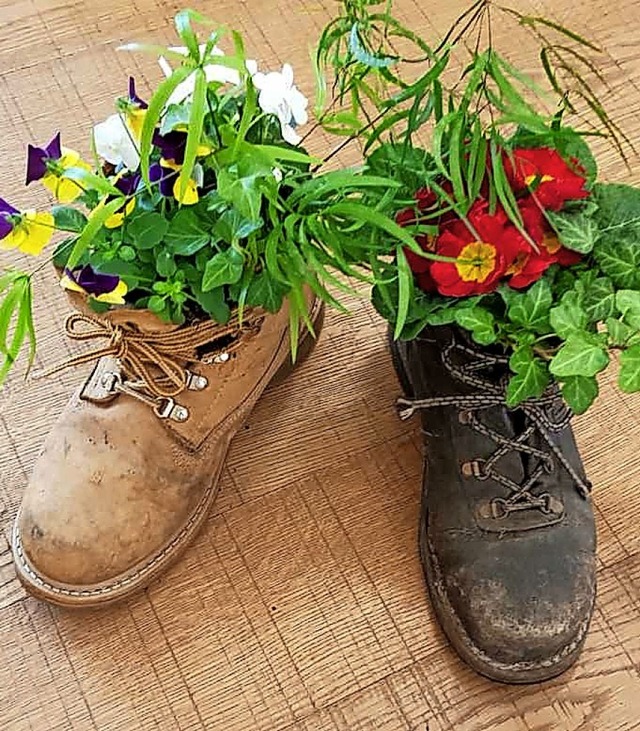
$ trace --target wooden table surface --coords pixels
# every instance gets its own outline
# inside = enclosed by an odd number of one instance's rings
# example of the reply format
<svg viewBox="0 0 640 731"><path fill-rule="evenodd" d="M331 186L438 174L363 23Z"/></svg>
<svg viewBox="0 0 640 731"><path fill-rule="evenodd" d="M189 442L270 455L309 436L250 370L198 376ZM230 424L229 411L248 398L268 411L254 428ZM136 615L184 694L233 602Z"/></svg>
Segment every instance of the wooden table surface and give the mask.
<svg viewBox="0 0 640 731"><path fill-rule="evenodd" d="M640 728L640 440L639 397L623 396L613 389L614 371L602 380L600 401L589 415L576 421L576 431L593 484L599 532L599 598L585 652L576 667L561 678L538 686L513 688L489 683L469 671L446 645L427 602L416 547L422 450L416 423L399 423L392 408L397 389L384 344L384 326L364 298L351 300L351 316L331 314L315 354L285 383L267 392L232 448L216 509L192 548L164 578L124 605L98 612L68 614L26 597L15 579L6 540L23 488L43 440L81 374L75 371L27 384L15 373L0 396L0 726L3 731L117 731L206 729L210 731L578 731L618 731ZM136 74L143 96L160 76L154 61L117 52L120 42L171 40L171 18L180 5L168 0L0 0L0 195L23 207L45 202L46 196L22 186L25 145L46 140L60 128L67 144L88 153L88 126L112 113L112 98L124 92L128 73ZM267 67L290 60L304 92L313 91L307 54L333 5L330 0L198 0L193 7L245 33L249 53ZM551 14L605 45L618 62L608 61L617 118L635 138L640 127L639 1L558 1L518 7ZM60 330L67 309L50 271L38 276L39 368L74 352ZM398 0L399 11L417 31L436 37L464 6L462 0L428 4L423 0ZM640 182L640 161L627 171L602 144L598 149L604 175L612 180ZM530 67L536 50L519 35L504 31L498 39L509 58ZM318 137L312 151L326 151L326 141Z"/></svg>

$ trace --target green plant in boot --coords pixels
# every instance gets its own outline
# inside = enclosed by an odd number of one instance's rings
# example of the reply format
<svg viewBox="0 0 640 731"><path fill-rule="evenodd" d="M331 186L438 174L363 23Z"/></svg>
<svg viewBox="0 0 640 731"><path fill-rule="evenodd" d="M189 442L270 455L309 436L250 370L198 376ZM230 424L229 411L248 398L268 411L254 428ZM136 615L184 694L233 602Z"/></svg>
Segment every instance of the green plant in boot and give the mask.
<svg viewBox="0 0 640 731"><path fill-rule="evenodd" d="M322 36L317 59L333 73L335 98L327 104L326 121L330 128L347 111L351 120L347 140L361 141L366 175L392 177L400 186L386 191L374 190L364 199L372 216L385 216L403 228L422 251L388 240L388 256L371 261L377 279L371 299L390 325L392 358L405 394L398 402L402 419L421 412L427 447L419 545L431 598L442 627L461 656L480 673L504 682L535 682L559 674L575 661L585 640L595 596L595 531L587 481L570 426L571 414L586 412L598 394L597 375L609 365L611 350L620 352L619 388L627 392L640 390L640 190L629 185L601 183L587 139L606 138L623 158L631 143L600 102L593 86L602 83L597 56L600 50L590 41L551 20L526 15L479 0L460 17L443 39L432 43L418 38L393 18L391 4L350 0ZM548 83L545 90L514 66L492 45L492 28L498 17L529 29L540 47L540 61ZM451 71L451 58L461 61L462 73ZM372 235L386 237L381 226Z"/></svg>

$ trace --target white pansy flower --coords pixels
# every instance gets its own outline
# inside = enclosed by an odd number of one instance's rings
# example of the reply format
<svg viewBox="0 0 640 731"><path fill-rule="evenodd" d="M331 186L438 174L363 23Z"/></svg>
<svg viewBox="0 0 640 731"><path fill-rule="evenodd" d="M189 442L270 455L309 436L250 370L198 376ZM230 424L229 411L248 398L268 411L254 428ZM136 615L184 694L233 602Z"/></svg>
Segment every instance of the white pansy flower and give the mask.
<svg viewBox="0 0 640 731"><path fill-rule="evenodd" d="M240 75L237 70L219 64L211 63L204 67L205 75L207 82L213 82L228 83L234 85L240 84ZM168 100L167 104L179 104L191 97L195 88L195 73L191 75L178 85ZM168 77L173 73L172 67L164 56L158 59L164 75ZM187 56L189 50L185 47L170 47L169 50ZM219 47L214 47L210 53L215 56L225 56L224 52ZM247 69L251 68L249 64L254 64L257 71L257 64L253 61L247 61ZM199 46L201 55L206 47L205 43Z"/></svg>
<svg viewBox="0 0 640 731"><path fill-rule="evenodd" d="M93 132L96 151L98 155L106 161L116 166L124 165L129 171L136 171L140 163L140 157L138 149L134 141L133 136L124 119L120 114L114 114L95 126Z"/></svg>
<svg viewBox="0 0 640 731"><path fill-rule="evenodd" d="M283 137L289 144L296 145L300 143L301 137L295 131L297 126L303 125L308 122L308 100L293 83L293 69L289 64L285 64L281 72L261 73L253 73L252 79L255 86L259 91L258 103L264 112L276 115L280 121Z"/></svg>

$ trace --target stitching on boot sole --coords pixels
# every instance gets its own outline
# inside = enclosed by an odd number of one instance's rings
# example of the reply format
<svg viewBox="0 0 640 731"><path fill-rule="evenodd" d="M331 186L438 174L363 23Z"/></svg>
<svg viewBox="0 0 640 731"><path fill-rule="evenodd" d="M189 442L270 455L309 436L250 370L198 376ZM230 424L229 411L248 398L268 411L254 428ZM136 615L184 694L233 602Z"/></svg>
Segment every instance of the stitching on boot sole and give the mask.
<svg viewBox="0 0 640 731"><path fill-rule="evenodd" d="M32 569L24 552L18 528L20 510L16 516L13 526L12 540L16 557L20 559L20 570L27 575L39 586L57 595L62 596L83 598L98 597L112 593L134 582L141 577L151 572L154 567L176 546L188 535L196 521L201 517L203 512L208 512L211 493L215 492L219 479L219 472L207 489L198 505L186 524L172 541L166 546L148 563L143 566L137 571L120 580L97 589L73 590L54 585L47 581ZM323 304L315 300L313 308L312 318L315 324L318 318L318 314L323 311ZM280 366L278 366L267 380L265 388L270 382ZM280 342L288 341L288 327ZM226 454L220 463L220 473L226 458ZM287 354L282 363L286 362Z"/></svg>
<svg viewBox="0 0 640 731"><path fill-rule="evenodd" d="M549 668L557 664L577 650L584 640L590 623L590 616L581 623L577 636L573 641L563 647L560 651L550 658L538 662L534 661L526 661L514 663L501 662L491 658L473 643L457 614L453 609L445 590L440 567L431 541L425 536L427 550L435 575L431 583L436 590L439 600L446 609L456 625L462 642L469 651L488 667L503 671L523 671ZM426 532L425 528L421 526L420 533L421 543ZM595 602L595 591L594 590L591 606L592 610Z"/></svg>
<svg viewBox="0 0 640 731"><path fill-rule="evenodd" d="M20 559L20 567L35 583L53 593L64 596L75 597L91 597L104 595L115 591L132 583L149 572L179 543L187 536L196 521L206 512L211 495L215 491L218 481L217 476L207 489L198 505L185 525L175 538L160 551L152 560L137 571L122 579L106 586L96 589L75 590L67 589L51 584L34 571L28 563L28 559L24 553L18 527L17 529L19 513L14 523L13 540L16 554Z"/></svg>

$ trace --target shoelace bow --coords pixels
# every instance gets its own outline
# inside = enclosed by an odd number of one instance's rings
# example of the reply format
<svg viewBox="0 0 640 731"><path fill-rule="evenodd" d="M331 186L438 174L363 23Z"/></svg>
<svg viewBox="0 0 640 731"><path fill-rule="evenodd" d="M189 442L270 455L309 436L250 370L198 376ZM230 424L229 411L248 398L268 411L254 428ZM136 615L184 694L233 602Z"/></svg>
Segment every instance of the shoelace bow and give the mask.
<svg viewBox="0 0 640 731"><path fill-rule="evenodd" d="M440 407L453 407L458 409L461 416L460 420L474 430L492 440L499 447L489 458L469 463L470 474L481 480L492 479L508 488L511 493L505 504L507 512L531 508L546 509L548 496L532 494L531 490L544 472L552 472L555 468L552 455L527 443L536 430L546 443L550 451L569 474L582 497L587 497L591 489L591 484L580 476L555 442L552 435L567 428L573 415L562 399L557 384L550 386L540 398L526 400L517 407L526 417L528 426L514 438L508 437L487 426L477 417L477 412L495 406L508 408L506 402L506 384L504 380L495 383L479 376L477 372L497 366L504 368L508 366L508 358L476 350L453 341L444 350L442 357L445 368L458 381L473 388L476 394L441 396L424 399L399 398L397 402L400 419L408 419L418 410ZM526 478L523 484L519 484L496 469L496 463L512 450L539 459L538 464ZM458 366L453 359L454 353L462 353L471 359Z"/></svg>
<svg viewBox="0 0 640 731"><path fill-rule="evenodd" d="M242 343L242 335L259 327L259 318L250 316L240 325L233 315L228 325L222 325L210 320L169 331L150 332L141 330L134 325L127 323L115 324L108 320L95 318L75 312L65 321L65 332L72 339L78 341L107 340L104 347L75 356L47 371L44 375L52 375L64 369L94 361L107 356L116 357L126 378L146 389L152 396L169 398L177 395L185 389L187 378L186 364L200 360L198 350L228 336L235 336L233 341L220 350L229 355Z"/></svg>

